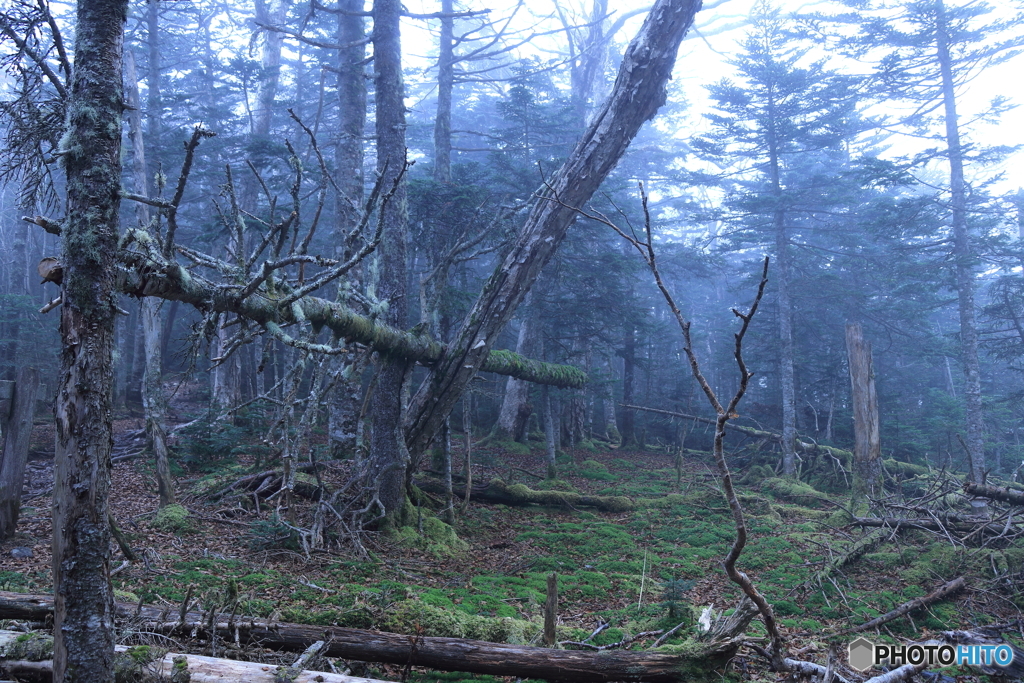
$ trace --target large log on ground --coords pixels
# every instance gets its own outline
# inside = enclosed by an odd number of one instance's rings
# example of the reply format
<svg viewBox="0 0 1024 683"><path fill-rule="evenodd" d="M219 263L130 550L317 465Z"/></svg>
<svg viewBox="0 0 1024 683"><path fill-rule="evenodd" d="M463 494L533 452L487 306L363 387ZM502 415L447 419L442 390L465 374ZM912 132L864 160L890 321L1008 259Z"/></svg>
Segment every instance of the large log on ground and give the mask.
<svg viewBox="0 0 1024 683"><path fill-rule="evenodd" d="M1013 505L1024 506L1024 492L1007 488L979 484L968 482L964 485L965 491L971 495L982 497L1009 503Z"/></svg>
<svg viewBox="0 0 1024 683"><path fill-rule="evenodd" d="M626 512L635 509L633 501L624 496L603 496L585 495L573 492L546 490L533 490L522 484L509 485L498 479L492 479L488 484L471 487L471 500L514 506L523 506L532 504L552 506L588 507L607 512ZM424 491L431 493L444 494L444 485L440 481L424 478L416 480L416 485ZM457 497L465 498L465 487L454 486L453 491Z"/></svg>
<svg viewBox="0 0 1024 683"><path fill-rule="evenodd" d="M739 647L740 637L708 644L700 651L692 650L685 654L662 651L570 651L454 638L426 637L347 628L314 626L254 619L228 621L228 615L217 615L212 621L217 635L231 641L256 642L262 647L290 651L302 651L317 640L327 641L323 655L354 660L428 667L434 669L577 683L598 683L615 681L669 683L686 680L724 665ZM210 615L191 612L182 620L175 609L116 603L117 616L131 619L135 628L146 631L204 638L210 637ZM0 591L0 618L43 620L52 612L53 596L20 594Z"/></svg>
<svg viewBox="0 0 1024 683"><path fill-rule="evenodd" d="M186 680L190 683L223 683L227 681L243 681L247 683L279 683L285 681L296 683L388 683L380 680L323 672L293 669L254 662L248 662L187 654L167 653L158 659L144 663L140 656L153 652L152 648L143 649L117 645L116 652L121 653L131 652L135 655L127 660L154 676L153 680L180 681ZM53 659L39 659L31 656L45 648L38 647L49 640L49 648L52 654L52 637L32 634L33 648L19 648L25 641L26 633L0 630L0 669L13 676L34 680L51 680L53 672ZM185 670L188 674L187 679L183 674Z"/></svg>

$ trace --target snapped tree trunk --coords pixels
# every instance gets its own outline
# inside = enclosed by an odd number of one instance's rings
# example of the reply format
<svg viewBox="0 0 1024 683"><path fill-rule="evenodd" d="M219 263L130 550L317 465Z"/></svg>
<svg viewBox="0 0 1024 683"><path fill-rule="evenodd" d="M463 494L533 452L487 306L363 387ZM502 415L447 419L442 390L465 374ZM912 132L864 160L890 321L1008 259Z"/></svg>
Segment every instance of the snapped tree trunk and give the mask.
<svg viewBox="0 0 1024 683"><path fill-rule="evenodd" d="M52 576L55 593L54 634L54 680L58 682L107 683L113 680L114 623L113 594L109 579L110 537L108 518L112 439L111 394L113 367L116 262L121 184L122 47L128 0L91 0L78 3L75 37L75 62L69 98L63 160L67 181L67 215L62 225L63 300L60 322L61 347L60 370L55 409L56 437Z"/></svg>
<svg viewBox="0 0 1024 683"><path fill-rule="evenodd" d="M8 539L15 533L20 513L22 491L29 450L36 396L39 384L38 372L35 368L23 367L18 369L15 382L0 382L0 389L6 392L0 395L0 427L3 435L2 450L0 454L0 540Z"/></svg>
<svg viewBox="0 0 1024 683"><path fill-rule="evenodd" d="M642 124L653 117L666 98L665 87L673 68L678 47L701 4L696 0L661 0L655 4L640 31L628 47L610 97L598 112L563 166L548 179L547 186L530 213L514 244L491 276L458 333L415 396L410 407L406 436L411 451L421 453L456 403L543 268L559 246L576 216L575 208L584 206L618 162Z"/></svg>
<svg viewBox="0 0 1024 683"><path fill-rule="evenodd" d="M855 442L853 466L855 494L875 496L881 491L882 476L878 405L875 386L870 342L864 340L860 323L846 323L846 336L852 391Z"/></svg>

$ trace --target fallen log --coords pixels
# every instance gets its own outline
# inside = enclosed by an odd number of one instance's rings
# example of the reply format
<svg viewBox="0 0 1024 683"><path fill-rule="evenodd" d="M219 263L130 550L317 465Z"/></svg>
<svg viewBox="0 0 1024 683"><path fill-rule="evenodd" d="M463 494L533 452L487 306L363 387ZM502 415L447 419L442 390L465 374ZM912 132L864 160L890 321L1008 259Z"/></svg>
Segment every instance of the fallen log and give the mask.
<svg viewBox="0 0 1024 683"><path fill-rule="evenodd" d="M872 551L888 537L888 533L880 530L869 533L850 546L839 556L826 563L820 571L810 579L807 583L816 583L820 585L834 574L850 564L858 560L866 554Z"/></svg>
<svg viewBox="0 0 1024 683"><path fill-rule="evenodd" d="M323 655L353 660L428 667L432 669L549 680L570 683L632 682L675 683L722 666L736 653L743 639L738 635L726 640L701 644L700 648L688 648L685 654L668 651L571 651L453 638L415 636L349 628L314 626L257 619L189 612L183 618L169 607L162 608L117 602L115 606L118 617L129 620L138 630L210 639L211 632L226 640L257 644L272 649L300 652L317 640L327 641ZM22 594L0 591L0 619L26 619L40 622L53 612L52 596Z"/></svg>
<svg viewBox="0 0 1024 683"><path fill-rule="evenodd" d="M636 504L626 496L603 496L587 495L571 492L548 490L533 490L522 484L509 485L496 478L486 484L472 487L471 496L473 500L512 506L540 505L570 507L590 507L601 511L614 513L632 511ZM415 481L416 485L426 493L444 494L444 484L436 480L422 478ZM453 494L461 498L465 498L465 487L453 486Z"/></svg>
<svg viewBox="0 0 1024 683"><path fill-rule="evenodd" d="M966 585L962 576L942 585L927 595L913 599L902 604L893 610L858 626L843 630L834 635L839 636L857 633L877 627L906 615L913 611L934 603L953 595L964 589Z"/></svg>
<svg viewBox="0 0 1024 683"><path fill-rule="evenodd" d="M853 462L853 454L849 451L830 446L822 445L797 439L795 445L797 452L810 455L822 452L842 460L848 463ZM698 416L660 409L621 403L619 405L627 409L638 410L689 420L711 425L717 425L716 420ZM728 422L725 429L755 438L781 442L783 436L776 432L738 425Z"/></svg>
<svg viewBox="0 0 1024 683"><path fill-rule="evenodd" d="M938 515L933 518L895 518L891 517L879 518L853 518L850 524L857 526L902 529L911 528L939 532L955 531L960 532L974 532L981 526L985 532L995 535L999 535L1005 532L1005 528L997 524L984 524L983 520L976 520L950 515Z"/></svg>
<svg viewBox="0 0 1024 683"><path fill-rule="evenodd" d="M964 486L964 490L970 495L982 497L1009 503L1013 505L1024 506L1024 492L1002 487L990 486L967 482Z"/></svg>
<svg viewBox="0 0 1024 683"><path fill-rule="evenodd" d="M123 663L134 666L152 676L149 680L196 683L223 683L227 681L244 681L248 683L279 683L284 680L294 683L388 683L380 680L323 672L303 670L266 664L216 658L189 654L167 653L160 656L163 651L145 646L117 646L114 651L126 654ZM30 635L32 648L19 647L28 641L24 632L0 631L0 669L9 675L37 680L52 680L53 666L52 658L40 659L33 656L49 651L52 655L52 637L36 633ZM151 653L157 657L150 660Z"/></svg>

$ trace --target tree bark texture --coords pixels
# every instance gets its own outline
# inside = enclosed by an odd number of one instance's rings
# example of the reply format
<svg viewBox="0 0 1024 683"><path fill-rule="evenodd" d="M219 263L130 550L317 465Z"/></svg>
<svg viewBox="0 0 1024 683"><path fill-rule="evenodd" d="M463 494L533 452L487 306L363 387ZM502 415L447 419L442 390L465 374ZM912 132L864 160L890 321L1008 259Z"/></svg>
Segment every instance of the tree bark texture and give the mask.
<svg viewBox="0 0 1024 683"><path fill-rule="evenodd" d="M142 398L148 445L154 455L160 507L173 504L176 499L169 461L170 452L167 444L166 425L166 406L162 384L162 327L160 317L161 301L147 296L139 301L142 327L144 366L142 382ZM133 153L133 177L136 193L150 197L145 147L141 123L141 110L134 56L129 50L125 55L125 60L130 136ZM140 227L151 231L149 205L136 201L136 214Z"/></svg>
<svg viewBox="0 0 1024 683"><path fill-rule="evenodd" d="M955 272L960 322L961 357L965 379L964 390L967 434L966 441L970 456L972 478L977 483L983 483L985 470L984 429L977 322L974 296L975 284L975 269L973 265L971 243L967 222L967 196L964 175L964 153L961 142L956 105L955 81L952 71L952 60L949 48L949 29L942 0L937 0L936 45L941 75L946 143L950 172L950 204L954 251Z"/></svg>
<svg viewBox="0 0 1024 683"><path fill-rule="evenodd" d="M259 642L261 646L279 650L302 651L315 641L326 640L322 655L364 661L428 667L434 669L578 683L598 683L616 681L640 681L672 683L692 679L694 672L705 672L725 664L739 646L735 639L708 643L705 651L686 655L655 651L574 651L453 638L425 637L337 627L312 626L263 620L237 620L230 624L224 614L216 620L215 629L220 637L233 640L236 634L242 642ZM133 622L151 631L197 637L208 637L209 614L189 612L182 621L165 608L143 606ZM52 607L49 596L0 592L0 617L42 620ZM137 612L136 604L118 603L118 614L130 619Z"/></svg>
<svg viewBox="0 0 1024 683"><path fill-rule="evenodd" d="M0 541L9 538L15 533L20 513L24 476L27 463L36 397L39 384L39 376L36 368L22 367L17 370L16 381L3 383L12 391L9 397L0 396L0 405L3 439L0 455Z"/></svg>
<svg viewBox="0 0 1024 683"><path fill-rule="evenodd" d="M846 323L846 339L852 391L855 443L853 464L855 487L860 489L860 493L874 496L881 491L882 476L878 405L876 395L870 342L864 340L860 323Z"/></svg>
<svg viewBox="0 0 1024 683"><path fill-rule="evenodd" d="M53 581L55 592L54 681L63 682L106 683L113 680L113 594L109 579L110 539L108 516L112 437L111 395L115 322L115 257L117 248L121 181L122 47L128 0L91 0L78 3L75 45L75 62L69 101L63 160L67 179L67 216L62 226L63 300L60 323L62 344L55 412L57 439L53 501Z"/></svg>
<svg viewBox="0 0 1024 683"><path fill-rule="evenodd" d="M641 126L654 116L666 97L666 84L671 75L679 45L700 6L699 0L658 0L638 34L628 46L612 94L597 113L563 166L549 178L542 198L537 201L510 250L494 272L451 344L413 400L406 436L412 451L422 452L465 389L541 271L564 238L576 215L574 208L584 206L618 162Z"/></svg>
<svg viewBox="0 0 1024 683"><path fill-rule="evenodd" d="M338 139L335 149L336 183L338 187L334 244L336 259L346 261L358 251L359 246L346 238L359 219L364 199L364 159L363 138L366 121L367 90L364 75L365 46L359 43L365 36L365 19L357 14L363 10L363 0L339 0L337 7L347 13L338 15L337 43L352 46L338 51L338 100L339 122ZM332 457L352 456L357 448L358 422L362 399L361 387L363 359L347 360L348 366L329 397L329 438ZM357 266L340 286L338 301L347 302L347 292L362 287L363 270Z"/></svg>
<svg viewBox="0 0 1024 683"><path fill-rule="evenodd" d="M373 38L375 82L377 153L377 169L384 177L385 187L391 187L402 172L406 159L404 88L401 69L400 18L402 10L400 0L375 0L373 7L374 19ZM372 404L373 429L370 451L371 475L377 484L379 500L389 518L400 511L404 500L406 472L410 459L403 433L403 390L409 364L406 359L384 355ZM378 253L380 278L376 296L389 303L384 318L387 323L400 328L405 326L407 315L406 281L407 221L408 216L405 183L402 179L389 202L382 206L384 228L381 246Z"/></svg>

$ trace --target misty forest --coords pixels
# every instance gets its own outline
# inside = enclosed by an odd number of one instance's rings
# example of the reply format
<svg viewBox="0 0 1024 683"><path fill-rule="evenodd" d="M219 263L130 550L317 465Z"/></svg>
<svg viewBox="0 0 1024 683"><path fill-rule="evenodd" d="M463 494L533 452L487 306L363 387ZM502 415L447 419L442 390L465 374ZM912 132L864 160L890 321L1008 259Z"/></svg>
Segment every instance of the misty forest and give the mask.
<svg viewBox="0 0 1024 683"><path fill-rule="evenodd" d="M832 0L792 6L767 0L508 0L490 3L469 0L0 0L0 678L4 681L130 682L783 681L826 683L947 683L1024 678L1024 303L1024 161L1019 103L1024 4L1007 0ZM924 650L990 653L972 660L914 659Z"/></svg>

